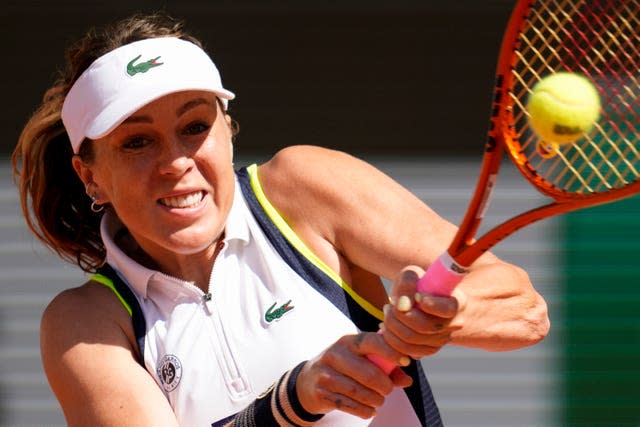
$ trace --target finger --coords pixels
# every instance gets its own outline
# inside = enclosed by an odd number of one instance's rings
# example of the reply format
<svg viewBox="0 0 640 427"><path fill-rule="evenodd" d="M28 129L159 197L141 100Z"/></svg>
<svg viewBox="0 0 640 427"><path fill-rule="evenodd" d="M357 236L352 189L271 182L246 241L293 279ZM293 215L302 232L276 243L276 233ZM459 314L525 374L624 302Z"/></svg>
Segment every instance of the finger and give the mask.
<svg viewBox="0 0 640 427"><path fill-rule="evenodd" d="M384 306L385 319L384 324L387 330L392 331L401 338L405 337L410 340L412 335L426 334L439 334L449 326L451 319L431 315L424 312L417 308L405 313L394 310L389 306Z"/></svg>
<svg viewBox="0 0 640 427"><path fill-rule="evenodd" d="M398 351L408 355L414 358L420 358L424 356L435 354L443 346L447 344L451 341L451 331L446 331L436 334L425 335L412 333L407 333L402 338L390 331L383 324L383 337L387 343Z"/></svg>
<svg viewBox="0 0 640 427"><path fill-rule="evenodd" d="M296 390L299 399L304 408L313 413L327 413L336 409L344 410L359 416L367 416L385 401L383 395L372 389L337 371L323 362L321 357L306 363L299 375L296 385ZM385 375L380 371L378 375L386 382L390 384L386 388L389 394L393 388L393 384L390 378Z"/></svg>
<svg viewBox="0 0 640 427"><path fill-rule="evenodd" d="M407 366L410 362L406 355L389 346L381 334L369 332L363 332L356 335L342 337L339 341L345 341L351 346L353 353L362 356L373 354L377 355L387 360L392 361L397 365L402 366ZM374 365L376 369L372 370L368 367L362 371L362 375L371 375L371 371L377 375L379 370L378 366ZM361 362L359 357L357 363ZM363 377L363 380L368 379Z"/></svg>
<svg viewBox="0 0 640 427"><path fill-rule="evenodd" d="M365 419L373 418L376 414L376 408L366 405L364 405L354 400L348 396L326 390L324 390L321 397L325 404L332 408Z"/></svg>
<svg viewBox="0 0 640 427"><path fill-rule="evenodd" d="M441 318L451 319L457 314L459 307L458 300L453 297L434 296L429 294L417 292L414 297L417 307L424 312Z"/></svg>
<svg viewBox="0 0 640 427"><path fill-rule="evenodd" d="M328 375L320 376L318 380L319 387L331 393L348 397L359 404L373 408L380 406L384 403L384 396L372 389L358 382L347 376L335 372L335 375ZM389 392L393 389L388 388Z"/></svg>
<svg viewBox="0 0 640 427"><path fill-rule="evenodd" d="M428 343L420 344L414 344L400 339L392 333L385 331L384 336L385 339L389 345L401 351L415 359L418 359L423 357L432 355L438 352L440 348L451 341L451 337L447 334L435 335L432 336Z"/></svg>
<svg viewBox="0 0 640 427"><path fill-rule="evenodd" d="M414 303L414 298L417 288L417 283L424 271L418 267L414 266L410 266L403 269L398 278L394 283L391 290L391 300L392 304L402 311L407 311Z"/></svg>
<svg viewBox="0 0 640 427"><path fill-rule="evenodd" d="M408 387L412 385L413 381L412 377L405 373L401 368L397 367L391 372L389 376L391 379L395 387L399 387L404 388Z"/></svg>
<svg viewBox="0 0 640 427"><path fill-rule="evenodd" d="M408 365L411 361L407 356L391 348L380 334L366 332L355 335L343 336L330 348L319 357L319 363L345 376L350 378L382 395L386 395L392 391L393 384L384 371L368 358L365 356L373 354L377 355L396 364Z"/></svg>

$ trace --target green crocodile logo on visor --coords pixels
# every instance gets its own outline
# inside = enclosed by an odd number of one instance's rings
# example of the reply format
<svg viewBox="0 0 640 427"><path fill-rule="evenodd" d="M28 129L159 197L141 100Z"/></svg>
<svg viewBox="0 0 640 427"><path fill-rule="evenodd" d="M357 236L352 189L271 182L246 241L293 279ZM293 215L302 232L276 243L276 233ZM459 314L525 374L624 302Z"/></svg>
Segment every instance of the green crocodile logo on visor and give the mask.
<svg viewBox="0 0 640 427"><path fill-rule="evenodd" d="M130 61L127 65L127 74L133 76L138 73L146 73L150 69L164 64L161 62L156 61L161 57L159 56L155 58L145 61L138 64L133 64L143 55L139 55Z"/></svg>

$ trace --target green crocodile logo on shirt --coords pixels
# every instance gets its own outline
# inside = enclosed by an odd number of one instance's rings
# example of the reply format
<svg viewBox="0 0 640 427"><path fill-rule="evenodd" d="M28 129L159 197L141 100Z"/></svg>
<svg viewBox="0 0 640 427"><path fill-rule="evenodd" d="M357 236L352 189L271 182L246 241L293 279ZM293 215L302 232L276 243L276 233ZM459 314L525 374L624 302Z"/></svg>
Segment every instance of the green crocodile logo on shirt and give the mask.
<svg viewBox="0 0 640 427"><path fill-rule="evenodd" d="M290 305L291 299L278 308L274 310L275 305L276 306L277 302L274 303L265 313L264 317L266 322L270 323L275 320L279 319L286 313L295 307Z"/></svg>
<svg viewBox="0 0 640 427"><path fill-rule="evenodd" d="M146 73L150 69L159 66L164 64L156 61L161 57L159 56L155 58L145 61L138 64L133 64L143 55L139 55L130 61L127 65L127 74L133 76L138 73Z"/></svg>

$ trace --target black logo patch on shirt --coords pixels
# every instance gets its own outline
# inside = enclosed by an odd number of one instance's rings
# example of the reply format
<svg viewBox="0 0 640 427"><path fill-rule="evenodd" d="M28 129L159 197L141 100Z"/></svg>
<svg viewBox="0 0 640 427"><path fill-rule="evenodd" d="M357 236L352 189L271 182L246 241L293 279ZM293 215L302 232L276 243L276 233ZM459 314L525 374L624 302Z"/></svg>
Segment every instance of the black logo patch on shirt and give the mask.
<svg viewBox="0 0 640 427"><path fill-rule="evenodd" d="M165 391L170 392L174 390L180 384L182 373L182 366L180 360L174 355L166 354L159 361L156 372L162 386Z"/></svg>

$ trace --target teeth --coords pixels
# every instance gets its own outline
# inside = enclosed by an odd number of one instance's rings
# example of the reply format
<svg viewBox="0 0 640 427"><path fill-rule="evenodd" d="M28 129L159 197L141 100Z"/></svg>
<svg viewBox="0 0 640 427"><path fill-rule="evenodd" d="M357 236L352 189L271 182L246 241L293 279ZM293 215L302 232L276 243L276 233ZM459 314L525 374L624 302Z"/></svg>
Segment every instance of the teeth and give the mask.
<svg viewBox="0 0 640 427"><path fill-rule="evenodd" d="M160 199L160 203L166 206L174 208L188 208L193 207L200 203L203 197L203 193L200 191L198 192L181 196Z"/></svg>

